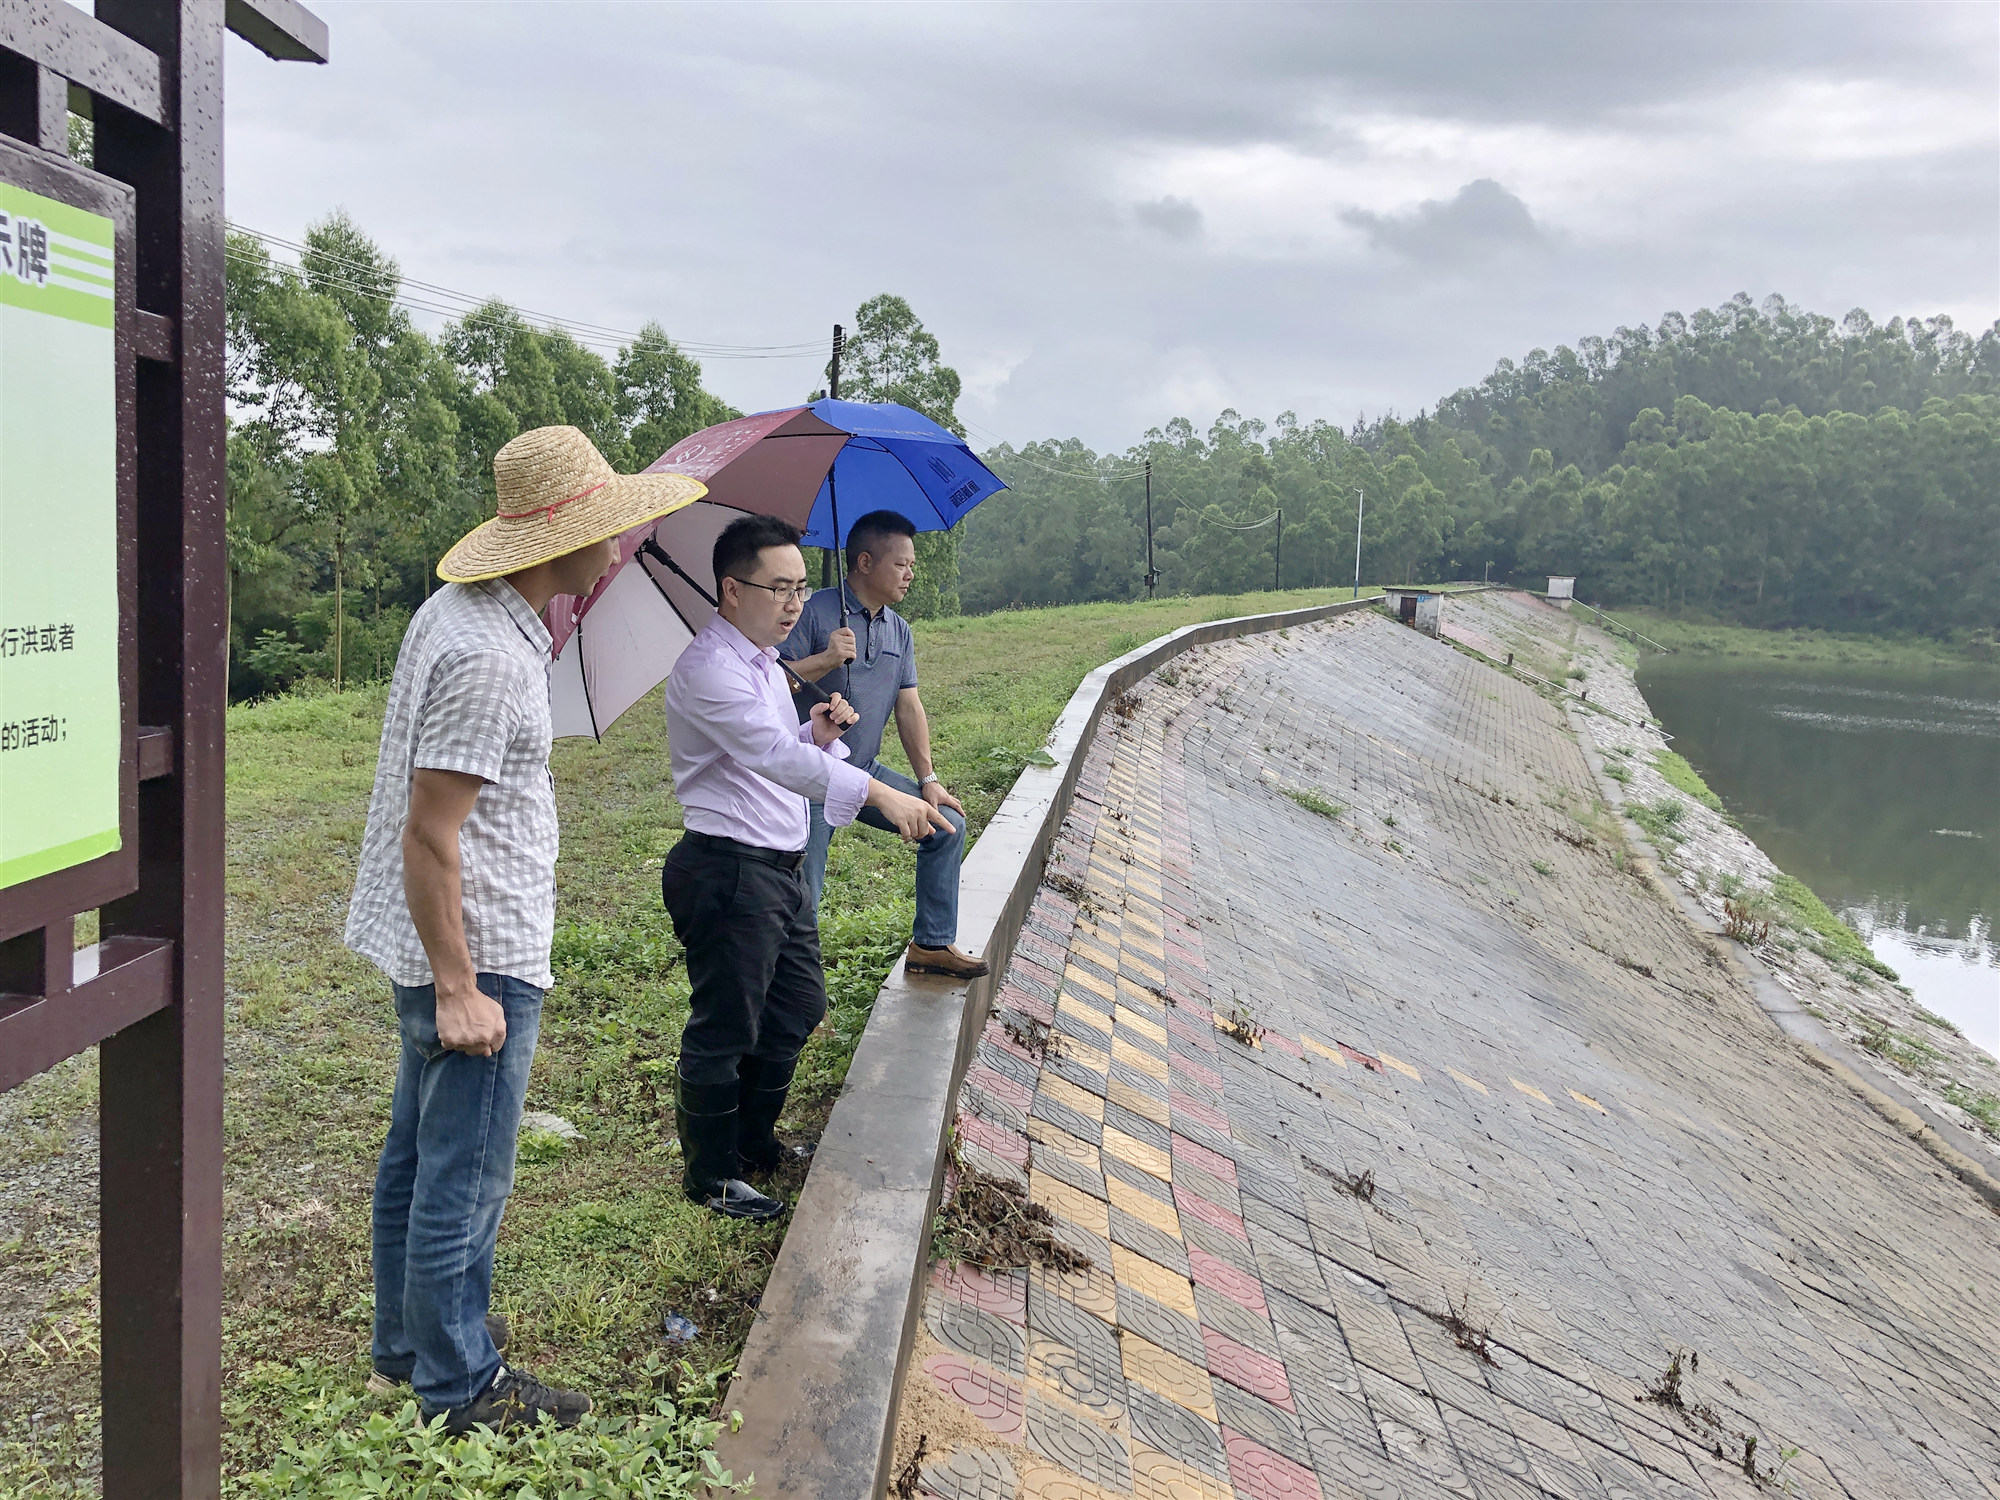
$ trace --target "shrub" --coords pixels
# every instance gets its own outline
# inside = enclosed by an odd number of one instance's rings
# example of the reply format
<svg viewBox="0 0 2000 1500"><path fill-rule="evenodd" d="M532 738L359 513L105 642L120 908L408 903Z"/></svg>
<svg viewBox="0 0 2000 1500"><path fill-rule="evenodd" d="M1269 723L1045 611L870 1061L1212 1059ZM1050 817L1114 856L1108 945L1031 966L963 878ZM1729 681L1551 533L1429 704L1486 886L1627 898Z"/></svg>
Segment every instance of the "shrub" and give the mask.
<svg viewBox="0 0 2000 1500"><path fill-rule="evenodd" d="M414 1400L393 1414L377 1412L354 1425L346 1425L365 1399L344 1386L324 1387L302 1398L313 1435L287 1443L268 1468L230 1481L229 1495L264 1500L370 1500L390 1496L450 1496L454 1500L521 1500L678 1500L718 1492L747 1493L750 1485L722 1469L712 1450L724 1423L703 1415L716 1398L718 1376L697 1377L686 1365L674 1396L658 1396L649 1412L624 1418L588 1415L574 1428L563 1430L549 1423L495 1433L482 1428L465 1437L447 1436L441 1417L426 1425ZM731 1431L741 1418L730 1413Z"/></svg>

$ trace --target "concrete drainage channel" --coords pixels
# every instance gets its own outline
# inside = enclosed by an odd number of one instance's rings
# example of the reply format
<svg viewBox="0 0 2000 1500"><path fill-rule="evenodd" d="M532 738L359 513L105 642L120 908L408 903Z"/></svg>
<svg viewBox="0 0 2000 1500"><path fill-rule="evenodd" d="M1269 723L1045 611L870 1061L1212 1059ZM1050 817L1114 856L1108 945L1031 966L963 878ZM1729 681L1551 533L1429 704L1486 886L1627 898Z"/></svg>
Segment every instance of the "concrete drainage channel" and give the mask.
<svg viewBox="0 0 2000 1500"><path fill-rule="evenodd" d="M1376 605L1373 598L1186 626L1098 668L1083 679L1045 745L1055 765L1026 768L965 861L960 908L960 945L986 957L993 974L962 989L930 976L906 976L900 961L884 982L826 1128L729 1392L728 1405L743 1412L743 1428L721 1441L721 1461L738 1475L755 1474L758 1493L793 1500L870 1500L887 1492L895 1416L921 1303L931 1223L940 1198L957 1086L971 1057L1101 719L1111 701L1172 657L1213 642L1313 623Z"/></svg>

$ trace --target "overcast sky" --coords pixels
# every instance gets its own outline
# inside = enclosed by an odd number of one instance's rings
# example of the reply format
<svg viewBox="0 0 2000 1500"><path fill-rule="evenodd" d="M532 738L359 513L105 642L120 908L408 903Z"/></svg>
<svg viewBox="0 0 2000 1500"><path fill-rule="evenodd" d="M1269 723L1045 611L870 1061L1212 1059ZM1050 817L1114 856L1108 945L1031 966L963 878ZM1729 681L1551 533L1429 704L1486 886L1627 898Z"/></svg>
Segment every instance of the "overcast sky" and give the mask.
<svg viewBox="0 0 2000 1500"><path fill-rule="evenodd" d="M353 4L314 0L333 31L331 66L279 65L231 43L227 183L231 219L290 239L334 206L345 207L415 278L620 330L657 317L675 337L739 347L820 339L874 292L906 295L963 376L975 443L1070 436L1119 449L1175 415L1206 425L1221 408L1334 419L1424 408L1509 357L1750 292L1833 314L1948 315L1977 331L2000 313L2000 6L1907 4L877 5ZM817 380L819 359L705 360L708 386L745 410L800 400Z"/></svg>

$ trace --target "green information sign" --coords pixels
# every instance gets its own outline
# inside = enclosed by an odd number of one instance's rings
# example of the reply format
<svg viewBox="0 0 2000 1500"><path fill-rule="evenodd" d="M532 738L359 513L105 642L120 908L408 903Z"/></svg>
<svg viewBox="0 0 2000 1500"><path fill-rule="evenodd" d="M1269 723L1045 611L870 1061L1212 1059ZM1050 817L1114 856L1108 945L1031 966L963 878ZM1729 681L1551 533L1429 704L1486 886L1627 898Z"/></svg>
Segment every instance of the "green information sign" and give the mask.
<svg viewBox="0 0 2000 1500"><path fill-rule="evenodd" d="M111 853L119 848L120 711L117 650L116 377L113 220L0 182L0 889Z"/></svg>

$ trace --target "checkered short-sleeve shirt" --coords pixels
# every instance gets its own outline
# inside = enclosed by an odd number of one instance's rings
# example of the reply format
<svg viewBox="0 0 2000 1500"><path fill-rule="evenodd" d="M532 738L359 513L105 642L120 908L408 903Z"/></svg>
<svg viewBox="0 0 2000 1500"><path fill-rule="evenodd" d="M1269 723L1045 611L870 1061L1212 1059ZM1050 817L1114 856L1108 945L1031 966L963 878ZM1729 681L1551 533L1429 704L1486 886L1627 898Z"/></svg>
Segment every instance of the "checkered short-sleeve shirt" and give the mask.
<svg viewBox="0 0 2000 1500"><path fill-rule="evenodd" d="M414 770L437 769L469 773L485 782L459 834L464 928L475 971L509 975L545 989L553 982L550 966L559 830L549 759L552 732L548 680L550 637L541 620L506 580L444 587L417 612L406 632L387 700L378 766L345 934L346 946L374 962L396 984L412 987L433 983L432 970L405 901L402 843Z"/></svg>

